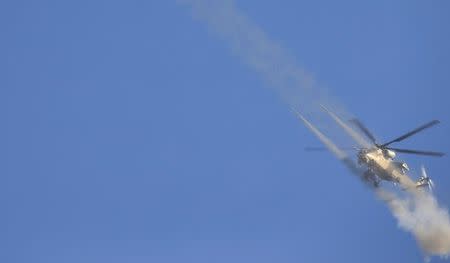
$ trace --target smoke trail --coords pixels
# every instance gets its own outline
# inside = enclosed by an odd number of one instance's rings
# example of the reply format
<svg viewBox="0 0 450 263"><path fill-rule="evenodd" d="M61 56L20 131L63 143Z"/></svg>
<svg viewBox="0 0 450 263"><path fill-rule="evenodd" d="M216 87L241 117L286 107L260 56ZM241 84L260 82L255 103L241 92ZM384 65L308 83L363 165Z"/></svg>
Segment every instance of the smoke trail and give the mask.
<svg viewBox="0 0 450 263"><path fill-rule="evenodd" d="M330 111L324 106L322 106L322 107L343 130L359 145L365 148L370 148L371 146L361 135L356 132L348 125L337 116L337 115Z"/></svg>
<svg viewBox="0 0 450 263"><path fill-rule="evenodd" d="M240 58L243 62L258 73L270 87L274 89L281 98L293 108L301 108L303 113L318 112L318 107L321 103L330 106L335 110L339 110L340 115L348 115L344 108L331 98L323 88L319 88L312 75L299 66L290 54L267 36L263 30L250 20L239 10L235 6L233 0L177 0L182 4L188 5L192 10L195 18L206 23L210 31L228 44L234 54Z"/></svg>
<svg viewBox="0 0 450 263"><path fill-rule="evenodd" d="M447 257L450 255L450 218L447 210L439 206L434 196L428 193L416 191L411 193L403 198L394 193L380 190L376 192L378 196L387 203L391 211L398 221L399 226L405 230L413 233L422 250L429 255L437 255Z"/></svg>
<svg viewBox="0 0 450 263"><path fill-rule="evenodd" d="M324 134L316 127L311 123L302 115L298 112L294 110L294 112L311 132L326 146L329 151L349 169L352 173L356 175L362 179L363 171L356 164L346 153L339 149L339 147L329 138Z"/></svg>
<svg viewBox="0 0 450 263"><path fill-rule="evenodd" d="M294 112L304 123L307 128L316 135L322 143L326 146L328 150L336 156L339 160L344 160L342 159L348 158L346 153L340 150L337 145L336 145L327 137L322 133L314 126L302 115L294 110Z"/></svg>
<svg viewBox="0 0 450 263"><path fill-rule="evenodd" d="M318 106L324 104L339 111L339 115L349 115L340 104L331 98L324 89L319 87L310 74L296 64L293 58L284 50L267 36L262 30L235 7L233 0L179 0L180 3L187 5L191 8L196 18L206 23L211 32L227 43L235 54L246 64L255 71L294 109L300 108L308 113L316 113L320 111ZM386 202L393 214L397 219L400 227L412 233L416 238L420 246L427 254L445 256L450 254L450 222L448 212L440 207L433 196L412 190L401 196L397 193L384 190L378 190L376 195ZM311 124L302 117L307 126L354 174L361 176L360 172L352 160L347 157L328 139ZM365 139L361 137L356 140L360 145ZM355 137L352 132L347 129L347 133Z"/></svg>

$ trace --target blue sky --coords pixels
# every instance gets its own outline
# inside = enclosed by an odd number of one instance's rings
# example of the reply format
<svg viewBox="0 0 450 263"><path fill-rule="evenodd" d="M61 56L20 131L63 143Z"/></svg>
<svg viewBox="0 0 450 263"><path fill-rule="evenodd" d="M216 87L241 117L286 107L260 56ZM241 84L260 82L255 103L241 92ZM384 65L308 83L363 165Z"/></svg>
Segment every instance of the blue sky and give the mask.
<svg viewBox="0 0 450 263"><path fill-rule="evenodd" d="M192 18L190 10L174 1L95 1L70 2L52 1L4 1L0 4L1 54L0 73L1 166L0 175L0 262L352 262L422 262L422 256L412 236L400 230L385 206L328 153L305 153L303 147L319 145L318 141L291 113L288 108L254 71L244 65L230 50L227 44L209 32L204 24ZM352 112L365 122L381 140L387 140L431 119L440 119L442 124L400 145L449 152L450 118L449 114L450 58L449 1L307 1L239 1L236 5L274 40L290 52L296 61L334 94ZM416 169L423 163L437 184L436 194L443 205L450 206L449 160L400 156Z"/></svg>

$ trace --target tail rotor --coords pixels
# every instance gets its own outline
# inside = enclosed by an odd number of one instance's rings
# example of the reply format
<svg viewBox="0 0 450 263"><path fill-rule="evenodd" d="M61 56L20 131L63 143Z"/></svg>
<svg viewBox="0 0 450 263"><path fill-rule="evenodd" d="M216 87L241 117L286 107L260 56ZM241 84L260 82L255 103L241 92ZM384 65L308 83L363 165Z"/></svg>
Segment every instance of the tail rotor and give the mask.
<svg viewBox="0 0 450 263"><path fill-rule="evenodd" d="M432 191L434 187L434 184L430 177L428 175L424 166L422 166L421 169L421 175L419 179L416 183L416 187L420 188L424 187L428 187L429 190Z"/></svg>

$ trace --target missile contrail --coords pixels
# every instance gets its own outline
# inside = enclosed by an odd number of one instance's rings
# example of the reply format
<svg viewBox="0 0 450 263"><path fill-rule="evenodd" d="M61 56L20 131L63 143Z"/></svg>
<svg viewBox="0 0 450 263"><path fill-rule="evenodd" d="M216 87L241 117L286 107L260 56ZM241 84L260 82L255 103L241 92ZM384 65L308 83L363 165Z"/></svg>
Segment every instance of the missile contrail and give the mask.
<svg viewBox="0 0 450 263"><path fill-rule="evenodd" d="M331 152L340 160L342 160L348 157L346 153L340 150L337 145L336 145L327 137L322 133L314 126L301 114L293 109L292 109L295 114L304 122L305 126L311 130L319 139L328 149Z"/></svg>
<svg viewBox="0 0 450 263"><path fill-rule="evenodd" d="M316 83L313 75L298 65L292 55L269 37L263 30L236 7L233 0L178 0L179 3L190 8L193 14L194 19L204 22L211 33L228 44L233 54L251 69L258 73L266 85L277 93L278 96L291 107L298 109L300 108L304 114L317 112L319 104L325 104L331 107L342 116L348 116L349 114L342 105L329 95L327 91Z"/></svg>
<svg viewBox="0 0 450 263"><path fill-rule="evenodd" d="M331 153L335 155L335 157L343 163L352 173L356 175L362 179L363 171L356 164L346 153L339 149L339 147L329 138L324 134L316 127L311 123L301 114L293 109L294 112L305 125L327 148Z"/></svg>
<svg viewBox="0 0 450 263"><path fill-rule="evenodd" d="M355 131L350 127L335 114L327 109L325 106L321 105L321 106L335 121L358 145L362 147L367 148L371 147L370 143L367 142L360 134Z"/></svg>
<svg viewBox="0 0 450 263"><path fill-rule="evenodd" d="M291 108L302 109L303 113L318 115L321 111L319 105L326 105L334 111L338 110L340 116L349 115L339 103L317 84L311 74L298 65L290 54L267 36L264 31L243 14L235 5L233 0L178 0L180 4L188 6L192 11L194 18L205 23L210 31L219 38L228 44L234 54L245 64L258 73L261 77ZM450 223L448 211L440 206L432 194L422 193L415 190L410 190L401 196L397 193L380 189L375 192L379 198L384 201L397 219L400 227L414 235L420 246L427 255L449 256L450 252ZM297 115L303 122L335 156L345 164L354 174L361 175L357 165L315 126L302 115L297 113ZM358 145L363 146L367 144L366 140L353 130L334 114L330 115Z"/></svg>

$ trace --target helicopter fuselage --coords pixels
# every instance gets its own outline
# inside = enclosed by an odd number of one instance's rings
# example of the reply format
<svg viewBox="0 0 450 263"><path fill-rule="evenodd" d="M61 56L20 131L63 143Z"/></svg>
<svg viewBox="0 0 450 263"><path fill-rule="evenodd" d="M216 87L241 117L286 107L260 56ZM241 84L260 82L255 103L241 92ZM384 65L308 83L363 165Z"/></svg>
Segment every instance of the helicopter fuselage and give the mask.
<svg viewBox="0 0 450 263"><path fill-rule="evenodd" d="M388 150L381 149L377 148L373 148L369 149L363 149L358 152L358 163L368 169L366 173L367 179L373 180L376 186L380 180L390 181L395 183L399 183L409 169L406 163L402 162L394 161L395 156L395 152Z"/></svg>

